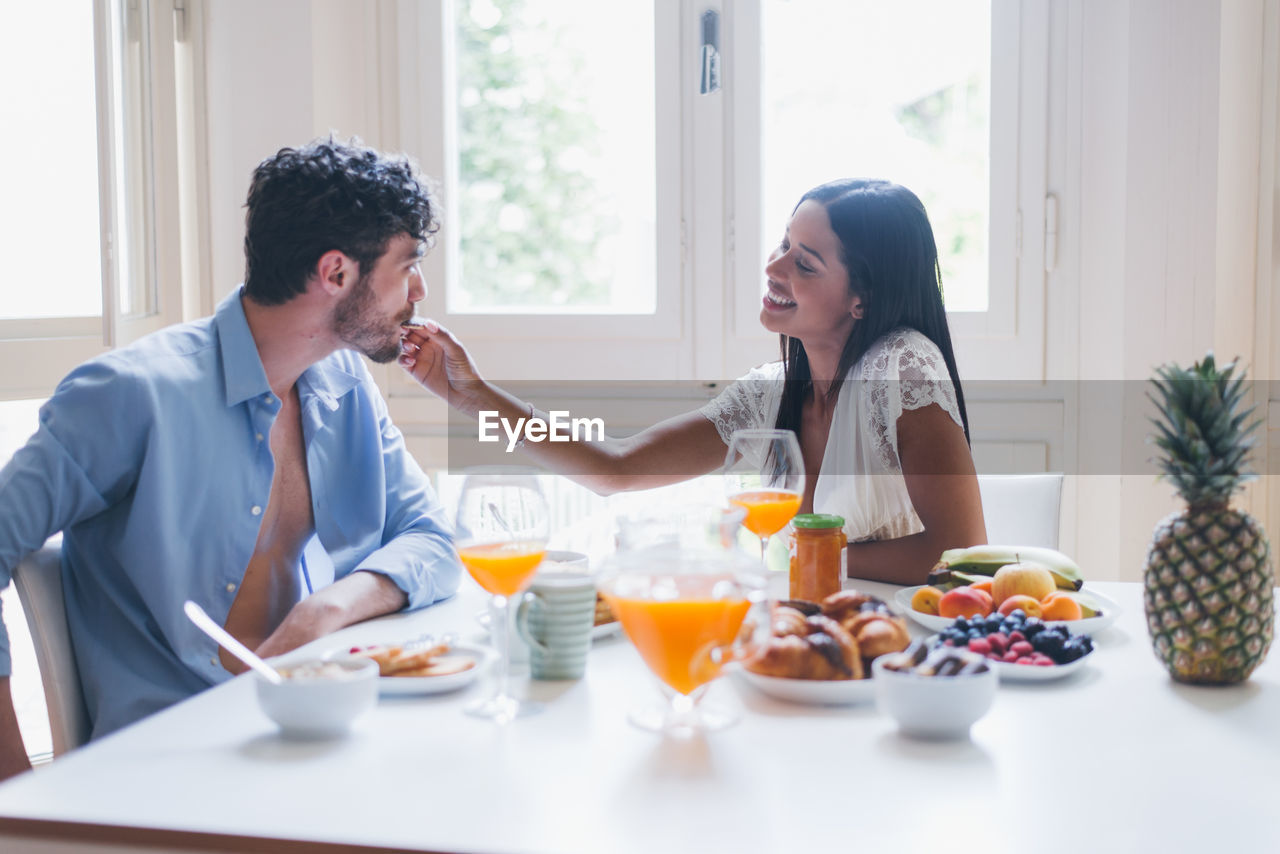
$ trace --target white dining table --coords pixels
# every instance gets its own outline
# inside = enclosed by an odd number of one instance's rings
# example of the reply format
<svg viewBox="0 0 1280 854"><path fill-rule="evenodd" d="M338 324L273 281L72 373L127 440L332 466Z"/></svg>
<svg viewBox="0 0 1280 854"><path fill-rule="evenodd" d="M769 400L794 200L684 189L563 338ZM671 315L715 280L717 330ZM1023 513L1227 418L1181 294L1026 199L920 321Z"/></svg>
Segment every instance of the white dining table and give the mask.
<svg viewBox="0 0 1280 854"><path fill-rule="evenodd" d="M625 637L597 640L584 679L571 682L516 681L518 689L546 703L543 713L502 725L465 715L462 707L488 689L485 679L455 694L384 699L343 739L307 742L284 739L258 708L250 675L240 676L0 786L0 851L283 851L594 852L1175 852L1280 851L1280 652L1274 651L1248 682L1232 687L1193 687L1172 682L1150 648L1138 583L1094 584L1124 608L1116 624L1100 633L1088 665L1059 682L1001 684L993 706L964 741L924 741L907 738L871 704L842 707L801 706L764 696L733 674L712 685L708 699L741 710L741 721L729 729L690 739L666 739L628 724L628 710L659 696L653 679ZM484 595L468 581L459 596L427 609L357 625L313 644L312 652L447 631L474 637ZM896 587L866 582L848 584L890 599Z"/></svg>

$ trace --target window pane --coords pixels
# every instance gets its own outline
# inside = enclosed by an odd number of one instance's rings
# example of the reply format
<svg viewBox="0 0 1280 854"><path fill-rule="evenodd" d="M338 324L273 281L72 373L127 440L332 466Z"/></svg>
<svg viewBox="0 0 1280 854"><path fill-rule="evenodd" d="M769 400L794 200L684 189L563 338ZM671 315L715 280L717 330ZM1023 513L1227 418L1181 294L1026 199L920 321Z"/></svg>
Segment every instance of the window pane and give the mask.
<svg viewBox="0 0 1280 854"><path fill-rule="evenodd" d="M884 178L908 187L922 199L936 234L948 310L984 311L987 307L991 0L764 0L763 149L765 247L777 244L794 204L806 190L832 179L850 177Z"/></svg>
<svg viewBox="0 0 1280 854"><path fill-rule="evenodd" d="M10 3L0 9L0 79L7 132L0 135L0 161L7 164L4 181L4 204L0 206L0 230L6 238L6 281L0 288L0 318L33 318L98 315L101 311L101 270L93 18L93 4L83 3Z"/></svg>
<svg viewBox="0 0 1280 854"><path fill-rule="evenodd" d="M654 13L652 2L601 3L596 0L459 0L457 6L458 210L461 252L460 274L451 285L447 304L450 312L652 313L655 308L655 168Z"/></svg>

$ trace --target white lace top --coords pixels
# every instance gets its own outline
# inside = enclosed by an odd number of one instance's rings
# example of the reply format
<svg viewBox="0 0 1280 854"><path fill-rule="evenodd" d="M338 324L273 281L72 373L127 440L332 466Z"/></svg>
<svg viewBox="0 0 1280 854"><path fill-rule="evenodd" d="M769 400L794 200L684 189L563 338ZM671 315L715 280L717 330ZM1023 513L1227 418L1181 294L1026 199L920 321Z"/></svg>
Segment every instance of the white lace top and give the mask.
<svg viewBox="0 0 1280 854"><path fill-rule="evenodd" d="M898 455L897 422L904 410L912 410L936 403L962 426L955 393L943 356L937 346L918 330L899 327L876 341L850 371L839 394L814 495L814 512L837 514L845 518L845 532L850 542L898 538L924 530L908 495ZM736 429L771 428L776 422L783 384L782 362L772 362L756 368L730 385L700 410L716 427L726 446Z"/></svg>

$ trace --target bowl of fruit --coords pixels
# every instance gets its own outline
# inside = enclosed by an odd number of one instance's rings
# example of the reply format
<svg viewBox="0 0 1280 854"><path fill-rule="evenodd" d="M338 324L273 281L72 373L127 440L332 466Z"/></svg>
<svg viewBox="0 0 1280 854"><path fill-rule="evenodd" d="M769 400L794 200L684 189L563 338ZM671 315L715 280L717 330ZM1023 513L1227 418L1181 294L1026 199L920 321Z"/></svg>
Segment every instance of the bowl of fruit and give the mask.
<svg viewBox="0 0 1280 854"><path fill-rule="evenodd" d="M959 618L933 638L933 647L963 649L991 660L1003 681L1043 681L1064 677L1082 667L1093 651L1093 639L1087 634L1074 634L1064 625L1053 625L1015 608L1009 615L996 614Z"/></svg>
<svg viewBox="0 0 1280 854"><path fill-rule="evenodd" d="M1085 585L1079 567L1069 558L1056 550L1034 547L984 546L946 551L930 573L927 584L903 589L896 594L895 601L908 617L934 631L942 631L958 618L1008 616L1018 609L1027 617L1037 617L1052 626L1065 625L1075 632L1095 634L1112 624L1119 615L1120 608L1115 602Z"/></svg>

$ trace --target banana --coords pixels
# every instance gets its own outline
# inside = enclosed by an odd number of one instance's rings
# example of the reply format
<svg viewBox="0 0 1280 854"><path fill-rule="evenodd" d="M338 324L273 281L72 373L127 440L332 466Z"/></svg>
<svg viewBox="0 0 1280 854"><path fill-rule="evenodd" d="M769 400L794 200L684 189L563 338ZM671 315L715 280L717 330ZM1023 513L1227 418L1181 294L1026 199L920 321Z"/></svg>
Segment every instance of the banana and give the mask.
<svg viewBox="0 0 1280 854"><path fill-rule="evenodd" d="M1023 561L1039 563L1050 571L1059 589L1074 591L1083 587L1083 575L1078 565L1069 557L1056 550L1031 546L980 545L967 548L946 550L941 556L939 562L930 574L930 584L949 578L954 571L978 575L992 576L1002 565Z"/></svg>

